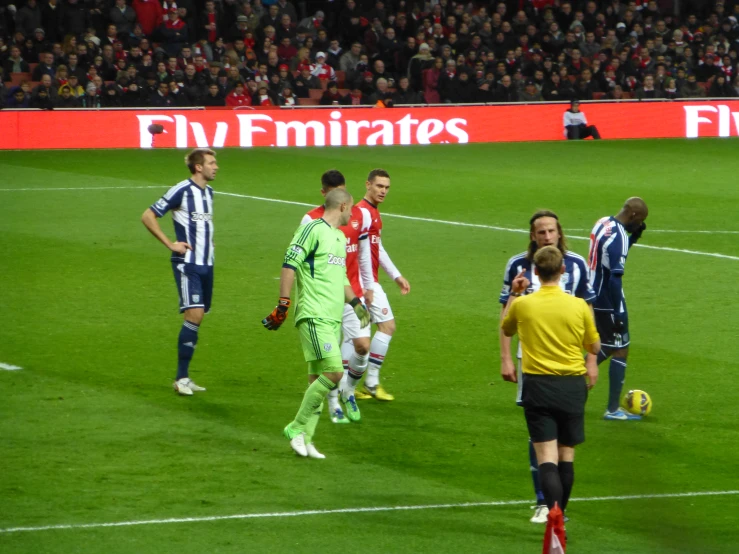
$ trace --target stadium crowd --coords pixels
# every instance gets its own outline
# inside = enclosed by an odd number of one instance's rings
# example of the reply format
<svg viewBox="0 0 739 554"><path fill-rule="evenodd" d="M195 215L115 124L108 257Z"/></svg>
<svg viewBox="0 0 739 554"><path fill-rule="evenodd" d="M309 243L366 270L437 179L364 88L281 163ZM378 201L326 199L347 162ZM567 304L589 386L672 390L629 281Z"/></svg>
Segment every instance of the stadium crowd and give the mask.
<svg viewBox="0 0 739 554"><path fill-rule="evenodd" d="M80 107L287 106L305 104L338 105L380 105L571 100L739 97L739 0L514 0L459 4L451 0L373 0L292 4L287 0L71 0L0 0L0 107Z"/></svg>

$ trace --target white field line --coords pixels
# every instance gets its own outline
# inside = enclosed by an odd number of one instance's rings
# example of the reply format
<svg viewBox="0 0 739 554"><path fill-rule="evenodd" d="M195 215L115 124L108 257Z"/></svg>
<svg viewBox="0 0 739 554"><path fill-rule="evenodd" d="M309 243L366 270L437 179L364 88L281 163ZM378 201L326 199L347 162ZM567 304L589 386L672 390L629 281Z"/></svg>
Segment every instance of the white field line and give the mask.
<svg viewBox="0 0 739 554"><path fill-rule="evenodd" d="M15 371L24 369L22 367L10 364L2 363L0 363L0 370Z"/></svg>
<svg viewBox="0 0 739 554"><path fill-rule="evenodd" d="M251 513L215 516L187 517L78 524L65 524L25 527L0 528L0 534L57 530L65 530L154 525L206 522L232 520L297 517L319 515L428 510L485 507L510 506L532 504L532 499L520 500L456 503L396 506L343 508L339 509L294 511L283 512ZM721 496L738 495L739 490L728 490L726 491L709 491L657 494L608 496L573 498L569 502L600 502L649 499L666 499L692 497Z"/></svg>
<svg viewBox="0 0 739 554"><path fill-rule="evenodd" d="M383 216L409 220L443 224L464 227L477 228L524 234L528 234L529 230L489 225L419 217L383 212ZM6 189L0 189L0 192L35 191L90 190L142 189L165 188L158 186L140 186L138 187L92 187L48 188ZM683 253L739 261L739 256L735 256L723 254L668 247L640 244L635 247L657 250ZM277 203L310 207L315 207L315 204L233 193L215 190L216 194L234 197ZM568 238L579 240L590 240L586 236L568 235ZM710 231L703 231L708 234L714 233Z"/></svg>

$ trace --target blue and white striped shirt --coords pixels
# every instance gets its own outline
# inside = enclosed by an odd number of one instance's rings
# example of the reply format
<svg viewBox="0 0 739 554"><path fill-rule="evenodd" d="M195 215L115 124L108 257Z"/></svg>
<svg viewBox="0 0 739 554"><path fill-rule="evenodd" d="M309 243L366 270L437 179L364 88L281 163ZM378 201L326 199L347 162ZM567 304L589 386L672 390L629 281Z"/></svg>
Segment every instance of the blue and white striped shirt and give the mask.
<svg viewBox="0 0 739 554"><path fill-rule="evenodd" d="M214 266L214 250L213 239L214 227L212 219L213 215L213 190L209 185L202 189L189 178L170 188L151 208L158 217L162 217L171 210L177 241L187 243L193 248L182 255L173 253L171 261L210 266Z"/></svg>
<svg viewBox="0 0 739 554"><path fill-rule="evenodd" d="M623 225L612 216L608 216L598 220L590 234L590 246L588 258L588 264L590 271L590 283L596 294L596 299L593 306L596 311L613 311L615 307L621 314L624 310L623 294L620 306L612 306L608 284L611 274L624 274L626 261L630 245L628 234Z"/></svg>

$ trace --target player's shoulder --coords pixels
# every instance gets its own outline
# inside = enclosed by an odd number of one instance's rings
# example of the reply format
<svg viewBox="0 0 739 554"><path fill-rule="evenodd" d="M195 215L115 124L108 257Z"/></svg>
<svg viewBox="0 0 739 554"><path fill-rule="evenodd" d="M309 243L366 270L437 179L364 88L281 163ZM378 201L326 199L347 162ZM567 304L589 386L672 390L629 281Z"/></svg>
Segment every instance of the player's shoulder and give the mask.
<svg viewBox="0 0 739 554"><path fill-rule="evenodd" d="M511 267L518 264L519 265L523 264L528 265L530 261L527 259L528 251L524 251L511 257L507 262L506 267L506 271L509 271Z"/></svg>
<svg viewBox="0 0 739 554"><path fill-rule="evenodd" d="M564 256L565 260L570 262L575 265L582 266L586 266L586 261L584 257L576 253L571 251L567 251Z"/></svg>
<svg viewBox="0 0 739 554"><path fill-rule="evenodd" d="M172 198L178 194L183 192L188 189L192 185L192 181L188 178L174 185L168 189L164 196L168 199Z"/></svg>

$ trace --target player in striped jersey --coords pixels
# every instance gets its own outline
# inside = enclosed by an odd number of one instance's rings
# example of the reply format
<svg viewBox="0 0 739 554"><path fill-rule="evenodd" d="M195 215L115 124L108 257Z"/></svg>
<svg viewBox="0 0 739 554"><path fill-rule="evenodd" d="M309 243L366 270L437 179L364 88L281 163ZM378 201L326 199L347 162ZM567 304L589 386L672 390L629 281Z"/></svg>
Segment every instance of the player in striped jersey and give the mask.
<svg viewBox="0 0 739 554"><path fill-rule="evenodd" d="M530 240L528 250L509 259L505 269L503 286L499 299L502 306L501 321L511 292L511 287L514 279L521 273L531 284L523 294L529 294L538 290L540 286L539 278L533 271L535 251L545 246L556 246L562 252L565 271L560 278L560 286L565 292L583 299L587 304L592 304L596 297L588 281L588 272L585 260L582 256L567 250L566 239L557 215L549 210L539 210L530 218ZM507 337L500 329L501 371L503 379L517 383L518 387L516 402L521 405L523 383L522 370L522 348L519 342L517 354L517 364L514 364L511 352L511 337ZM529 440L530 467L537 503L536 510L530 521L534 523L547 523L548 510L538 476L538 464L533 445ZM589 370L597 372L595 356L589 356L587 362ZM568 466L562 468L567 471Z"/></svg>
<svg viewBox="0 0 739 554"><path fill-rule="evenodd" d="M342 323L342 335L341 353L345 375L339 387L331 391L328 396L329 415L333 423L360 422L361 415L355 399L355 389L367 368L370 344L370 325L362 327L353 308L347 304L344 308ZM346 237L346 272L355 295L363 299L364 289L359 266L363 263L365 275L371 272L371 262L367 238L370 222L368 213L354 206L348 223L339 228ZM344 175L336 170L329 170L322 175L321 180L322 186L321 193L324 197L332 190L346 188ZM301 225L322 217L325 212L325 203L309 211L301 221Z"/></svg>
<svg viewBox="0 0 739 554"><path fill-rule="evenodd" d="M218 169L214 151L207 149L195 149L186 156L185 162L192 176L170 188L162 197L143 213L142 222L151 233L172 252L171 261L180 300L180 313L184 313L184 321L178 337L178 362L174 390L181 395L188 395L207 390L195 384L189 377L189 367L198 339L198 333L204 314L210 310L213 286L214 246L213 241L213 189L207 184L215 179ZM172 214L176 238L173 243L162 230L158 222L169 210Z"/></svg>
<svg viewBox="0 0 739 554"><path fill-rule="evenodd" d="M646 227L645 221L648 215L647 205L641 198L633 197L627 200L617 215L602 218L597 221L591 233L588 261L590 272L590 282L597 296L594 305L596 325L601 338L602 349L597 359L598 364L610 357L609 374L609 396L607 409L604 415L605 420L640 420L641 416L630 414L620 407L621 394L625 378L629 341L628 316L622 282L626 261L630 247L638 241Z"/></svg>

